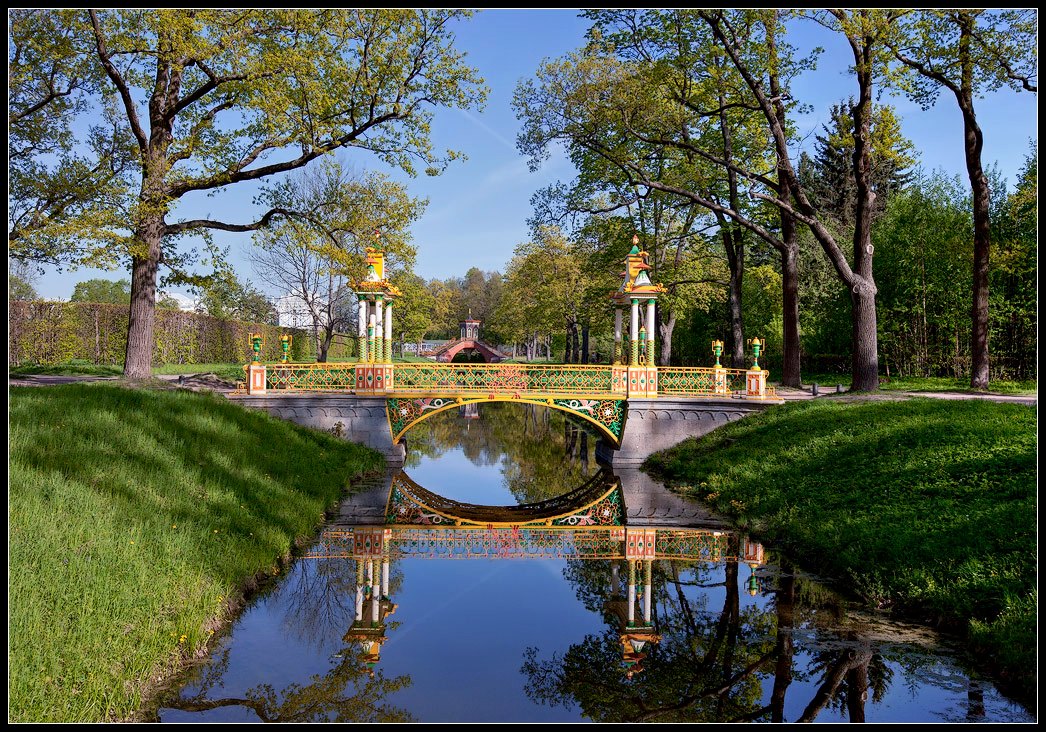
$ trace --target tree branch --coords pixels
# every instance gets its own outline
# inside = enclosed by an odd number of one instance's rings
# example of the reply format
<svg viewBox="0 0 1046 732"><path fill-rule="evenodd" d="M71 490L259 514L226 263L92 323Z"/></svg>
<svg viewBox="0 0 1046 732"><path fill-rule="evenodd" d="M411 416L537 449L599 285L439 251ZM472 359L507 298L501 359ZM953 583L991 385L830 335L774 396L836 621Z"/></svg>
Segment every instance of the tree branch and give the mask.
<svg viewBox="0 0 1046 732"><path fill-rule="evenodd" d="M136 139L144 160L148 147L148 140L142 127L128 85L111 60L101 30L96 11L92 9L88 11L95 36L97 53L107 75L117 89L123 101L130 128Z"/></svg>

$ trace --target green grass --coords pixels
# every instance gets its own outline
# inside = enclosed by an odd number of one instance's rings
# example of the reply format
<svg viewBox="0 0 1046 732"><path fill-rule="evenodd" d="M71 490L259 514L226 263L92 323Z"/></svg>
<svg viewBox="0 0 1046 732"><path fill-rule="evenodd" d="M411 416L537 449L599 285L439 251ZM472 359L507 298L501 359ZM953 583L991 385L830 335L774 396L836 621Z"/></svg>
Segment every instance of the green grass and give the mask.
<svg viewBox="0 0 1046 732"><path fill-rule="evenodd" d="M784 405L720 428L700 440L690 440L651 459L650 465L687 493L700 497L747 529L796 559L806 569L832 578L870 602L916 619L942 624L967 636L982 662L988 660L1018 699L1034 700L1037 637L1035 632L1037 439L1035 410L1026 406L979 401L946 401L916 398L899 401L857 401L818 400Z"/></svg>
<svg viewBox="0 0 1046 732"><path fill-rule="evenodd" d="M153 366L153 375L171 375L212 373L224 380L232 382L244 381L246 377L244 369L244 363L210 363L206 364L168 364L160 366Z"/></svg>
<svg viewBox="0 0 1046 732"><path fill-rule="evenodd" d="M134 390L107 383L10 389L9 487L9 722L99 722L131 718L142 706L145 694L188 659L203 652L213 631L231 614L247 588L278 571L296 539L314 535L326 509L341 496L353 477L385 465L377 452L237 406L212 395L178 391Z"/></svg>
<svg viewBox="0 0 1046 732"><path fill-rule="evenodd" d="M64 363L47 365L29 364L9 367L9 376L54 375L81 376L123 376L123 365L100 365L81 360L73 360ZM152 371L155 376L167 375L213 373L224 380L232 382L245 380L245 374L242 363L208 363L204 364L167 364L153 367Z"/></svg>
<svg viewBox="0 0 1046 732"><path fill-rule="evenodd" d="M890 377L880 376L880 389L884 391L981 393L970 389L969 378L961 379L942 377ZM991 380L989 393L1013 395L1034 395L1038 392L1036 380L1026 381ZM822 393L831 393L839 383L847 390L851 384L851 376L836 374L814 374L802 373L802 383L808 386L814 383L818 384ZM771 380L776 375L771 372Z"/></svg>
<svg viewBox="0 0 1046 732"><path fill-rule="evenodd" d="M9 367L9 376L52 375L110 376L122 376L123 368L119 365L101 365L82 360L73 360L64 363L48 365L30 364Z"/></svg>

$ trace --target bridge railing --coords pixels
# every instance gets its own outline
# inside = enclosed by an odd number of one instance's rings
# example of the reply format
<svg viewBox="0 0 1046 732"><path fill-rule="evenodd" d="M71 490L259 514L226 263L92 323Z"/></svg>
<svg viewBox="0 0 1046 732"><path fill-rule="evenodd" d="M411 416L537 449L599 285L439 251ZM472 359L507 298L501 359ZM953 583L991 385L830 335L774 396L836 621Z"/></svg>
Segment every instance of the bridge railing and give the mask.
<svg viewBox="0 0 1046 732"><path fill-rule="evenodd" d="M680 367L658 367L658 394L663 395L696 396L720 396L747 392L747 370L739 369Z"/></svg>
<svg viewBox="0 0 1046 732"><path fill-rule="evenodd" d="M438 393L450 396L458 394L509 394L522 393L546 395L584 395L595 396L612 394L612 367L605 365L501 364L445 364L403 363L395 365L395 378L393 390L398 393Z"/></svg>
<svg viewBox="0 0 1046 732"><path fill-rule="evenodd" d="M355 371L356 363L312 363L308 364L274 363L266 365L266 389L274 391L349 391L356 388Z"/></svg>
<svg viewBox="0 0 1046 732"><path fill-rule="evenodd" d="M518 395L548 397L624 398L626 392L622 372L626 367L603 365L502 363L497 364L415 363L388 364L390 387L381 391L399 394L438 394L444 396L485 395ZM375 364L335 363L272 363L263 365L265 390L276 392L354 392L361 388L356 373L357 366L375 367ZM656 390L650 395L712 397L750 397L754 395L749 378L756 372L737 369L680 367L657 367L656 372ZM764 385L764 393L759 398L777 398L773 387Z"/></svg>

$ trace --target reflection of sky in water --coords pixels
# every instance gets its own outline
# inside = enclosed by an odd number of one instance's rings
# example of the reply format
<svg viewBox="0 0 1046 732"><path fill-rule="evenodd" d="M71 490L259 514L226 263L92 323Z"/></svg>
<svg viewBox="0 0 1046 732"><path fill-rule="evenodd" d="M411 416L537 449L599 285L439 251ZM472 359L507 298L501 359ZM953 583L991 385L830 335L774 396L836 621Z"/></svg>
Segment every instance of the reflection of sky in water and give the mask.
<svg viewBox="0 0 1046 732"><path fill-rule="evenodd" d="M412 683L378 701L405 711L421 722L585 722L578 705L555 706L530 699L524 690L528 679L521 669L527 648L535 648L537 661L549 665L590 636L608 636L616 646L618 628L584 605L581 586L564 579L565 560L433 560L410 558L392 562L391 600L399 606L386 620L388 626L377 669L386 678L409 676ZM254 600L212 655L212 661L227 659L227 668L213 679L206 698L240 697L266 683L278 691L294 684L308 686L331 672L346 644L342 639L353 622L355 563L351 560L299 560L275 590ZM883 698L875 702L870 691L864 712L869 722L922 722L967 721L969 681L948 658L928 655L924 648L899 644L873 645L893 674ZM783 704L785 721L797 721L817 694L825 671L810 667L818 653L830 661L848 648L827 627L839 627L838 617L817 620L816 611L801 603L802 591L797 598L792 675ZM483 467L472 464L459 446L435 459L424 457L407 472L428 490L459 501L487 505L515 504L498 464ZM724 565L705 565L699 572L680 564L681 590L663 585L655 591L657 616L664 630L682 628L678 592L683 592L697 625L705 629L698 656L704 652L728 600ZM773 564L758 568L764 591L754 597L747 594L750 567L740 564L737 574L741 642L773 644L776 607L772 591L779 583ZM242 706L230 706L199 713L162 709L160 721L257 721L256 714ZM985 683L984 692L985 721L1035 721ZM774 658L762 665L752 710L769 704L774 683ZM598 668L597 681L626 685L619 656ZM817 713L816 722L847 722L846 705L836 700ZM609 594L609 570L586 590L598 589L597 605ZM634 688L639 689L658 672L654 655ZM183 690L183 698L199 691L191 684ZM702 677L698 686L715 680ZM669 562L658 565L667 573Z"/></svg>
<svg viewBox="0 0 1046 732"><path fill-rule="evenodd" d="M419 463L407 471L411 478L426 489L442 496L462 502L480 505L515 505L517 501L501 478L499 468L488 466L477 466L470 461L461 448L456 448L448 451L438 458L421 457Z"/></svg>
<svg viewBox="0 0 1046 732"><path fill-rule="evenodd" d="M412 684L384 699L384 703L409 711L418 721L439 722L524 721L547 722L585 721L578 708L537 704L524 694L525 677L520 670L527 647L536 647L540 661L549 661L592 634L602 634L607 627L601 616L584 608L571 584L561 579L565 562L557 560L409 560L394 563L403 580L392 598L399 606L390 621L378 668L387 677L410 675ZM211 690L210 697L239 696L262 683L281 688L292 683L307 684L313 674L326 674L337 660L331 657L344 647L341 638L351 622L351 605L329 625L302 626L302 587L316 584L316 562L300 562L279 592L262 598L239 619L228 643L230 663L220 685ZM898 661L886 661L894 673L884 698L874 703L870 694L865 710L869 722L904 722L965 721L967 706L967 679L946 660L928 660L908 678ZM795 631L794 679L786 691L785 720L795 722L816 694L822 675L809 669L813 651L838 643L808 628ZM162 722L256 720L253 712L236 706L195 714L169 709L162 712ZM719 586L699 599L697 590L689 586L686 590L699 621L716 622L727 592ZM984 695L987 721L1032 721L988 686ZM756 608L771 610L769 597L751 597L744 591L749 568L742 566L738 574L741 618ZM831 704L817 715L817 722L847 721L845 708ZM774 680L771 661L762 675L762 704L768 704ZM726 574L720 565L702 572L702 584L722 582ZM887 657L909 658L912 650L901 646L885 649ZM352 563L345 561L345 572L353 572Z"/></svg>

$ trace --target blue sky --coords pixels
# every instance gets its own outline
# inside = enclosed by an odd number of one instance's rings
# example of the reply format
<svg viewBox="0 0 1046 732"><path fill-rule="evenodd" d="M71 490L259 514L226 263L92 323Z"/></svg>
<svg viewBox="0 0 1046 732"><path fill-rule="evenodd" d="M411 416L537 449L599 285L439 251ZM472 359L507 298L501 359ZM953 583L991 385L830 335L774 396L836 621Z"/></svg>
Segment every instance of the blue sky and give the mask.
<svg viewBox="0 0 1046 732"><path fill-rule="evenodd" d="M438 110L432 127L435 146L465 151L469 160L453 163L441 177L399 178L408 183L410 194L429 198L428 210L412 229L417 250L416 272L427 279L462 276L472 265L486 271L503 271L517 244L528 239L526 220L531 215L530 198L538 189L573 176L573 168L563 155L554 155L537 173L529 173L525 158L516 151L515 139L519 126L510 105L518 80L532 76L543 59L559 56L582 45L588 24L571 10L486 10L459 25L456 45L485 79L491 93L483 111ZM977 101L978 118L985 135L984 162L997 163L1003 176L1012 184L1029 150L1029 140L1037 139L1037 108L1035 95L1006 90ZM794 85L794 96L815 108L812 113L799 121L806 132L818 132L832 105L856 93L855 83L846 71L851 60L844 40L807 21L790 38L794 44L825 48L817 69ZM926 112L904 98L881 100L893 104L902 119L904 134L915 143L923 167L965 178L961 119L952 96L941 96L934 108ZM208 214L229 221L247 222L257 216L251 201L254 190L248 187L186 201L176 212L189 218ZM94 277L117 279L130 276L125 271L49 271L34 283L43 298L68 299L76 283ZM230 258L239 277L262 286L249 264L250 235L218 233L215 241L230 248ZM359 170L383 168L365 152L340 152L340 156Z"/></svg>

